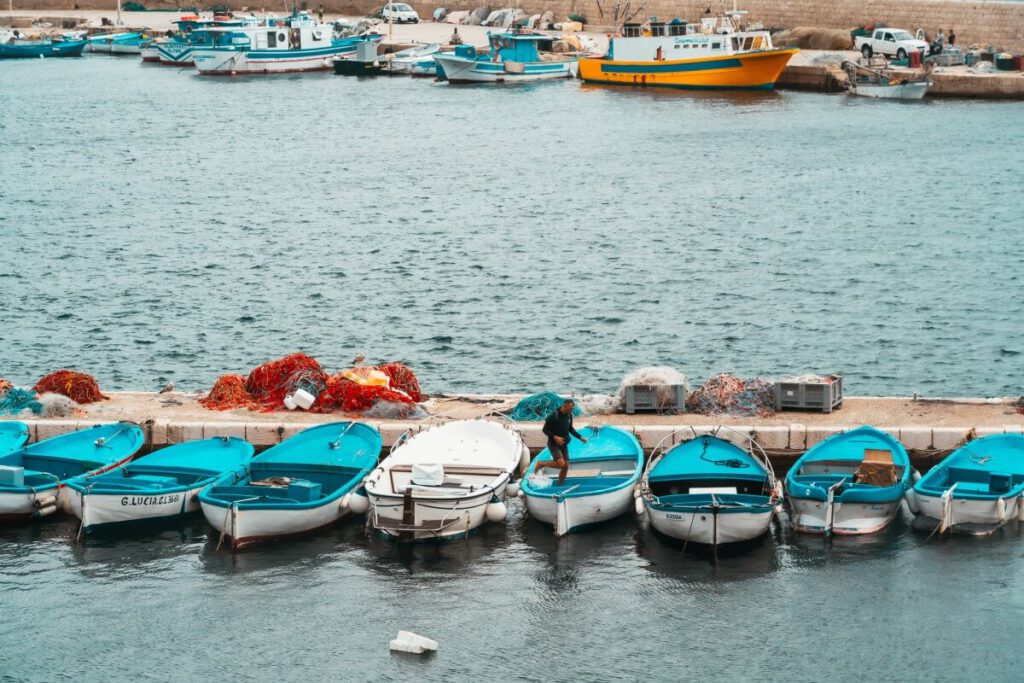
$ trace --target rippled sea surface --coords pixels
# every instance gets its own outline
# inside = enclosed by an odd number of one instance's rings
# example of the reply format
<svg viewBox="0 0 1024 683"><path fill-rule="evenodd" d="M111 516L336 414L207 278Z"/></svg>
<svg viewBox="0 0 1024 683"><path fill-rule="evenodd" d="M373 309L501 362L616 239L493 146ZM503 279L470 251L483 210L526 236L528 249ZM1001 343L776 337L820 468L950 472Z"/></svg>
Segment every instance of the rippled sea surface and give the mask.
<svg viewBox="0 0 1024 683"><path fill-rule="evenodd" d="M1024 128L1021 104L929 102L906 106L814 94L702 95L614 90L565 82L525 88L458 88L405 79L362 81L326 76L217 80L125 59L0 63L0 375L25 383L60 365L89 370L110 389L147 389L173 378L182 388L205 388L215 377L300 348L337 368L358 352L410 362L431 391L608 390L635 364L671 364L698 378L724 369L749 374L843 370L852 393L1014 394L1024 368L1021 214ZM183 529L76 543L70 520L0 531L0 678L15 680L740 680L1020 680L1017 626L1024 617L1024 543L1014 530L991 539L925 539L900 524L877 537L826 542L778 527L761 544L711 560L668 542L631 518L557 542L516 503L507 525L491 525L469 541L404 549L365 535L358 519L319 537L235 554L222 551L201 519ZM423 659L389 654L386 643L402 628L440 640L440 653Z"/></svg>
<svg viewBox="0 0 1024 683"><path fill-rule="evenodd" d="M91 371L109 389L149 389L171 379L188 390L208 387L217 375L302 349L335 370L363 350L373 359L404 358L432 391L609 390L635 365L670 364L698 379L720 371L770 375L808 371L845 371L848 394L1020 394L1024 300L1021 178L1024 174L1024 104L934 101L906 105L800 93L706 95L591 87L568 81L528 87L462 88L409 79L355 80L326 75L208 80L178 69L96 58L0 63L0 266L0 374L25 384L62 365Z"/></svg>

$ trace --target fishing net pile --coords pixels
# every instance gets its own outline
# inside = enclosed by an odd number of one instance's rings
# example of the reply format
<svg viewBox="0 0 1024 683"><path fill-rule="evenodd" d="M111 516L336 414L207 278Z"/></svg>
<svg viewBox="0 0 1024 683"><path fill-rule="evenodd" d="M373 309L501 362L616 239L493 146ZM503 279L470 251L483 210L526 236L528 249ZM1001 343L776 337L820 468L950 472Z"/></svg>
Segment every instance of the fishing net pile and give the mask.
<svg viewBox="0 0 1024 683"><path fill-rule="evenodd" d="M727 414L746 416L766 416L774 413L774 383L768 380L757 378L745 380L731 374L723 373L710 378L690 394L687 401L687 409L692 412L708 415Z"/></svg>
<svg viewBox="0 0 1024 683"><path fill-rule="evenodd" d="M0 378L0 395L4 394L13 387L13 384L9 381L3 378Z"/></svg>
<svg viewBox="0 0 1024 683"><path fill-rule="evenodd" d="M514 421L538 421L545 420L551 413L564 404L565 398L554 392L542 392L522 398L507 416ZM580 408L576 405L572 413L577 416L581 414Z"/></svg>
<svg viewBox="0 0 1024 683"><path fill-rule="evenodd" d="M43 377L35 385L34 390L39 393L49 392L64 395L79 404L88 404L110 398L102 393L95 378L86 373L63 369L51 373Z"/></svg>
<svg viewBox="0 0 1024 683"><path fill-rule="evenodd" d="M371 417L405 419L409 416L418 416L424 411L414 404L425 399L416 376L409 367L399 362L391 362L376 366L358 366L329 375L316 359L301 353L295 353L257 366L245 377L237 373L221 376L207 396L199 400L200 404L212 410L225 410L241 408L270 412L301 407L300 397L313 397L307 411L318 413L341 412L365 414Z"/></svg>
<svg viewBox="0 0 1024 683"><path fill-rule="evenodd" d="M9 387L4 391L0 393L0 415L16 416L20 414L24 411L36 415L42 414L43 408L42 404L37 400L36 392L29 389L14 387Z"/></svg>

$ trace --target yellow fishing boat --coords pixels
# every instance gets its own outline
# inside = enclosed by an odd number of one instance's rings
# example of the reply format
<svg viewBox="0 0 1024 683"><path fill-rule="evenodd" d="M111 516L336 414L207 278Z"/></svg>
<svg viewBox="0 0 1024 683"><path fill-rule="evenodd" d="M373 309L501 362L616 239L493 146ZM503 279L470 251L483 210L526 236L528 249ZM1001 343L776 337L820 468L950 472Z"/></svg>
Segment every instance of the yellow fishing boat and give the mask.
<svg viewBox="0 0 1024 683"><path fill-rule="evenodd" d="M773 46L770 33L764 30L740 30L744 13L735 11L721 17L705 16L698 25L678 20L669 23L652 21L644 27L639 24L624 24L621 35L611 36L607 56L587 57L579 61L579 77L586 82L693 89L772 89L791 56L799 50L788 48L777 49Z"/></svg>

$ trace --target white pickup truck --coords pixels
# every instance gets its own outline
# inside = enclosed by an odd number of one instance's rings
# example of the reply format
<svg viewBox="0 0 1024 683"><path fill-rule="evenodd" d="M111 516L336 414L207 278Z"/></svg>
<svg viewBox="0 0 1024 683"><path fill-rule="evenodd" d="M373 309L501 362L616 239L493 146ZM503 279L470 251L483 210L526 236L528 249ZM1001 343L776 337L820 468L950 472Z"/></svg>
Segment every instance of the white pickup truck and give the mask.
<svg viewBox="0 0 1024 683"><path fill-rule="evenodd" d="M912 51L919 51L923 57L930 53L930 48L927 42L915 38L912 34L905 30L892 28L881 28L875 30L871 36L856 37L855 46L866 58L870 58L874 53L902 60L907 58Z"/></svg>

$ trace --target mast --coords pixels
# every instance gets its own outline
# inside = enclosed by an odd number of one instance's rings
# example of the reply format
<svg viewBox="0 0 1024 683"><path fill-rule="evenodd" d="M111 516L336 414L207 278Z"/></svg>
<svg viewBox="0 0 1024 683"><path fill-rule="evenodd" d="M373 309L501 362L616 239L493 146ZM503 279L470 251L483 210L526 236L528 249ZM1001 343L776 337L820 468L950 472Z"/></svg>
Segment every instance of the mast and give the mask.
<svg viewBox="0 0 1024 683"><path fill-rule="evenodd" d="M124 24L121 13L121 0L117 0L117 11L116 26L123 26ZM10 1L13 2L13 0Z"/></svg>

